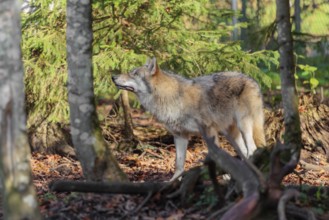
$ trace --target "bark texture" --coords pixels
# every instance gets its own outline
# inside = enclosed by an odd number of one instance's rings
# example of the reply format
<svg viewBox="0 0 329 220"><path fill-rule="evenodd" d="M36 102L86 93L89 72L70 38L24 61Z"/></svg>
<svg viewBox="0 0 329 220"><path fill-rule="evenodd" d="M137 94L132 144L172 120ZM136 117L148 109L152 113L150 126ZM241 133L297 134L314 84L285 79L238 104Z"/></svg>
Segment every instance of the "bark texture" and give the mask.
<svg viewBox="0 0 329 220"><path fill-rule="evenodd" d="M284 144L289 148L283 156L287 160L289 160L297 165L299 158L302 145L301 138L301 131L299 114L298 109L298 97L296 88L294 75L295 73L295 61L293 53L293 40L291 32L290 9L289 0L276 0L277 7L276 16L277 21L278 39L280 58L281 91L283 103L284 115L284 125L285 129L284 140Z"/></svg>
<svg viewBox="0 0 329 220"><path fill-rule="evenodd" d="M302 135L302 144L303 148L311 152L318 151L321 153L326 154L327 160L329 162L329 117L328 119L329 111L329 106L319 103L313 96L307 95L302 95L299 100L300 104L299 111L301 123ZM265 111L266 118L265 123L265 128L267 144L271 147L275 145L276 140L280 140L284 133L284 124L283 113L282 109L278 109L274 111Z"/></svg>
<svg viewBox="0 0 329 220"><path fill-rule="evenodd" d="M1 96L0 103L0 167L4 212L5 219L41 219L38 207L35 190L32 181L30 163L30 150L26 134L26 117L24 111L24 96L23 73L23 66L21 58L21 50L20 46L21 38L20 9L20 5L18 1L12 1L6 0L0 2L0 92Z"/></svg>
<svg viewBox="0 0 329 220"><path fill-rule="evenodd" d="M294 19L295 27L295 31L299 33L301 32L301 11L300 0L295 0L294 3Z"/></svg>
<svg viewBox="0 0 329 220"><path fill-rule="evenodd" d="M68 82L70 112L71 132L73 143L77 151L77 155L81 163L85 177L90 180L98 180L102 179L117 180L121 180L126 179L114 157L109 150L103 137L99 126L95 108L94 92L93 87L92 62L92 39L93 41L92 31L91 1L87 0L83 1L71 0L67 0L67 31L66 35L67 45L67 50L68 72L69 73Z"/></svg>

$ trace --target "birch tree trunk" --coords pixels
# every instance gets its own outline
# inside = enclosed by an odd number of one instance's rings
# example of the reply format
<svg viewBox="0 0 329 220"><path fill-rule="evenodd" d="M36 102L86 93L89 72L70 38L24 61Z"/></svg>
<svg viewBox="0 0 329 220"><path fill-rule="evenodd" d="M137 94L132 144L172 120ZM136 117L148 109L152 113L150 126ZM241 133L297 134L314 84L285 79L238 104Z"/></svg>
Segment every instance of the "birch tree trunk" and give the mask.
<svg viewBox="0 0 329 220"><path fill-rule="evenodd" d="M81 163L85 177L90 180L99 180L103 179L112 180L125 180L126 176L122 171L114 157L109 150L100 130L95 108L93 84L92 65L92 42L93 38L92 31L91 1L87 0L83 1L71 0L67 0L67 33L66 37L67 43L68 81L68 94L70 110L71 133L73 143L77 152L77 155Z"/></svg>
<svg viewBox="0 0 329 220"><path fill-rule="evenodd" d="M285 145L289 147L289 150L287 150L286 158L297 165L299 158L302 145L301 138L301 134L300 119L298 109L298 97L296 88L294 75L295 73L295 61L293 51L293 40L291 32L290 9L289 4L289 0L276 0L277 8L276 14L278 35L278 39L280 58L280 66L281 88L282 98L283 102L284 116L284 122L285 130L284 139Z"/></svg>
<svg viewBox="0 0 329 220"><path fill-rule="evenodd" d="M20 5L18 1L14 0L0 0L0 95L1 93L0 103L0 169L2 190L5 219L41 219L38 207L35 190L32 181L30 163L30 150L26 133L26 117L24 111L24 103L23 66L21 58L21 50L20 46L21 38L20 9Z"/></svg>

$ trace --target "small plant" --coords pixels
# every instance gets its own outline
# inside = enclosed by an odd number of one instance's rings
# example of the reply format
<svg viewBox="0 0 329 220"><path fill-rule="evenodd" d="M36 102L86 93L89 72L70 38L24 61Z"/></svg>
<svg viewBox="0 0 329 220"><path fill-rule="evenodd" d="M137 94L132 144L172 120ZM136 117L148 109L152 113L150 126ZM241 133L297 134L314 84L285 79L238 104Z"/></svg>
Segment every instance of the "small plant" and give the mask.
<svg viewBox="0 0 329 220"><path fill-rule="evenodd" d="M54 193L48 192L49 193L45 193L42 198L44 199L42 200L51 201L56 199L56 195Z"/></svg>
<svg viewBox="0 0 329 220"><path fill-rule="evenodd" d="M319 80L315 78L315 73L317 69L316 67L308 65L305 65L299 64L298 67L302 72L295 74L296 79L300 79L304 81L301 82L305 85L305 84L309 85L310 90L315 94L316 92L316 88L319 84Z"/></svg>

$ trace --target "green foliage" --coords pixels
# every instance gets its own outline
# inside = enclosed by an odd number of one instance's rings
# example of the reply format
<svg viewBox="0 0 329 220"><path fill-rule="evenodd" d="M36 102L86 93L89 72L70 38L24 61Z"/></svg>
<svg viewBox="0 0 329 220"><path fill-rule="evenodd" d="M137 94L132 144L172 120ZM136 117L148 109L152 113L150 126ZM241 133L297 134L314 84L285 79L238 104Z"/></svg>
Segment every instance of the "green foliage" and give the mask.
<svg viewBox="0 0 329 220"><path fill-rule="evenodd" d="M197 200L194 204L196 205L194 206L205 207L212 207L219 203L219 199L218 195L215 190L212 184L208 187L204 187L202 191L198 197L197 196ZM207 169L202 169L201 176L205 181L210 181L209 173Z"/></svg>
<svg viewBox="0 0 329 220"><path fill-rule="evenodd" d="M65 41L65 5L66 1L38 1L38 5L34 5L32 13L22 13L22 43L23 59L25 67L25 81L28 116L28 121L29 125L39 122L46 118L50 121L61 121L67 119L68 114L67 95L65 84L67 78L66 69L66 57L65 52L66 48ZM53 9L50 11L51 3Z"/></svg>
<svg viewBox="0 0 329 220"><path fill-rule="evenodd" d="M328 192L325 187L321 186L316 186L318 187L306 185L301 185L301 192L298 198L298 203L299 201L300 205L305 206L312 207L312 209L316 214L320 215L324 214L324 212L328 211L328 207L329 197Z"/></svg>
<svg viewBox="0 0 329 220"><path fill-rule="evenodd" d="M94 87L96 96L107 96L113 97L117 92L111 81L111 74L126 72L135 67L144 64L146 57L156 56L160 62L161 68L174 71L185 76L192 77L217 71L232 70L241 71L253 77L267 87L271 86L271 78L263 73L278 63L278 53L269 51L261 51L250 53L243 51L239 43L228 41L231 33L232 27L226 24L232 19L232 11L221 8L207 0L196 1L186 0L174 0L170 1L156 0L149 1L145 0L130 1L126 0L109 0L105 1L93 1L93 26L94 36L93 49ZM44 119L51 121L64 121L68 119L68 110L66 86L67 73L66 68L65 21L65 1L35 0L32 13L23 13L23 51L26 73L26 79L27 107L30 125Z"/></svg>
<svg viewBox="0 0 329 220"><path fill-rule="evenodd" d="M317 71L317 68L313 66L299 64L298 67L298 68L302 71L295 74L296 79L301 79L303 84L307 84L313 93L315 93L315 88L319 85L319 81L315 78L315 71Z"/></svg>
<svg viewBox="0 0 329 220"><path fill-rule="evenodd" d="M293 36L294 40L294 51L299 55L303 55L303 59L298 60L298 64L308 65L317 67L316 78L313 77L310 81L310 75L306 77L306 84L298 84L302 87L305 87L314 92L318 87L322 86L327 87L329 84L328 75L329 77L328 49L329 31L328 27L329 21L329 5L327 0L301 0L300 3L301 30L296 32L295 8L294 5L296 1L292 1L290 9ZM256 50L260 48L272 49L276 50L278 46L276 39L277 35L276 34L277 25L276 18L276 1L253 0L248 2L244 19L248 21L248 27L243 30L244 37L241 30L241 37L243 40L243 45L245 49ZM275 82L275 77L271 79ZM281 88L281 86L277 86L277 88ZM275 73L273 76L276 77Z"/></svg>

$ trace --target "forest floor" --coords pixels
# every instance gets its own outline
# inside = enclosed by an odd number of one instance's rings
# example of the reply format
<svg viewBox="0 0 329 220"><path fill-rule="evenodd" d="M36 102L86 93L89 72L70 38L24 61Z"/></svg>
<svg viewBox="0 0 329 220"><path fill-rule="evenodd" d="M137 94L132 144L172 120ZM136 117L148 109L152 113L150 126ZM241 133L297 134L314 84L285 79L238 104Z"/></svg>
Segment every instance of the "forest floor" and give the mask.
<svg viewBox="0 0 329 220"><path fill-rule="evenodd" d="M159 195L154 196L136 212L134 211L144 200L145 196L136 195L77 193L56 193L49 190L48 185L51 181L60 179L73 180L83 180L81 168L77 160L55 154L48 154L34 153L32 159L33 181L36 188L41 211L45 219L147 219L206 219L216 208L216 202L210 201L203 195L187 206L181 206L177 200L166 199ZM173 174L175 158L175 150L172 136L158 123L149 115L133 109L134 132L140 142L135 149L118 151L115 147L122 139L123 122L116 118L110 118L103 123L104 134L108 141L121 167L128 176L130 181L140 182L153 181L165 181L170 179ZM284 185L294 185L329 186L329 172L325 170L306 170L299 164L295 173L287 176L284 180ZM186 162L186 170L202 164L207 152L204 142L200 138L194 137L189 145ZM321 166L328 166L324 154L303 150L301 157L313 164ZM323 215L323 219L329 218L329 207L313 199L313 203L311 204L301 202L304 207L313 206L313 210ZM234 155L231 148L223 138L222 146ZM319 195L315 195L319 200L324 198Z"/></svg>

